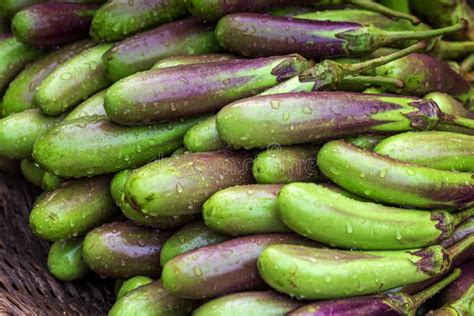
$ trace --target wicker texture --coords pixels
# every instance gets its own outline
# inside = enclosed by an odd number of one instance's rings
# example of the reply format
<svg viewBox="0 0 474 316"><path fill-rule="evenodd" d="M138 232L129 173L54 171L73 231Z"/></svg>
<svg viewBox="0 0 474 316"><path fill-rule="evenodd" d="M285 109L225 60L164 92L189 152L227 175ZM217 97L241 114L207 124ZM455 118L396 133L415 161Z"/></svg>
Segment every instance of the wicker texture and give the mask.
<svg viewBox="0 0 474 316"><path fill-rule="evenodd" d="M20 175L0 174L0 315L104 315L110 307L113 299L110 282L92 277L80 282L67 283L58 281L49 274L46 264L49 243L40 240L33 235L28 226L28 215L35 197L39 192L23 179Z"/></svg>

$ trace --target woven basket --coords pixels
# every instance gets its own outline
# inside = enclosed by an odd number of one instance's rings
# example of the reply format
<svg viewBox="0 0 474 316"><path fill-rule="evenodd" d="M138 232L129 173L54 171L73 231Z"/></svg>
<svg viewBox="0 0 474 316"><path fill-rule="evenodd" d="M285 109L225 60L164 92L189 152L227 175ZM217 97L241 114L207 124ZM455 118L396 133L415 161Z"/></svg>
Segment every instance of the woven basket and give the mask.
<svg viewBox="0 0 474 316"><path fill-rule="evenodd" d="M0 315L101 315L106 314L113 300L112 285L110 281L102 280L91 276L87 279L80 282L61 282L55 279L49 274L46 264L49 243L42 241L34 236L28 226L28 217L31 206L38 191L19 175L6 174L0 173Z"/></svg>

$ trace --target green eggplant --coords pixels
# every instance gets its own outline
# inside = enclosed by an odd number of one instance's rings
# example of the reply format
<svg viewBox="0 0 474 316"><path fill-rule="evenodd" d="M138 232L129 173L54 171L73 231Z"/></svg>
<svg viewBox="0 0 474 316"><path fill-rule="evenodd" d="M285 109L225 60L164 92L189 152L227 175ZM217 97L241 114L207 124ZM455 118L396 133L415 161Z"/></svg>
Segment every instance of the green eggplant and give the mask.
<svg viewBox="0 0 474 316"><path fill-rule="evenodd" d="M110 316L125 316L129 315L152 316L188 316L197 305L195 301L175 296L164 289L161 281L155 281L130 292L116 302L112 307L108 314Z"/></svg>
<svg viewBox="0 0 474 316"><path fill-rule="evenodd" d="M425 132L409 132L396 135L387 138L378 143L373 150L376 153L398 160L437 169L448 170L453 170L469 172L474 172L474 136L438 131L427 131Z"/></svg>
<svg viewBox="0 0 474 316"><path fill-rule="evenodd" d="M38 58L44 53L39 50L28 47L18 41L15 37L7 33L0 34L0 94L3 94L7 88L10 82L14 79L17 74L21 72L26 65Z"/></svg>
<svg viewBox="0 0 474 316"><path fill-rule="evenodd" d="M15 112L20 112L24 110L37 107L35 100L36 90L43 80L57 67L81 52L95 45L92 40L83 40L78 42L65 46L53 52L34 62L25 68L10 84L4 95L2 110L2 115L5 116Z"/></svg>
<svg viewBox="0 0 474 316"><path fill-rule="evenodd" d="M474 234L474 217L471 217L459 225L455 230L451 237L440 242L440 245L444 247L444 248L448 248L452 246L468 236Z"/></svg>
<svg viewBox="0 0 474 316"><path fill-rule="evenodd" d="M125 200L124 193L125 185L132 172L132 169L126 169L117 173L112 179L110 186L110 190L115 203L120 207L124 216L131 220L136 224L161 229L173 229L178 228L196 219L196 215L168 216L150 216L139 212L133 209Z"/></svg>
<svg viewBox="0 0 474 316"><path fill-rule="evenodd" d="M240 291L263 289L265 285L259 276L256 263L259 254L268 246L276 244L306 244L310 243L303 238L290 234L264 234L242 237L204 247L187 252L168 261L163 268L161 279L166 290L181 297L195 299L210 298Z"/></svg>
<svg viewBox="0 0 474 316"><path fill-rule="evenodd" d="M196 55L216 52L221 49L215 38L212 25L206 24L195 18L190 18L182 20L168 23L154 29L136 35L114 45L103 57L108 77L114 82L120 79L141 71L149 70L153 64L161 59L171 56L182 55Z"/></svg>
<svg viewBox="0 0 474 316"><path fill-rule="evenodd" d="M173 216L200 213L202 205L212 194L225 188L237 185L250 184L254 182L251 172L252 154L245 152L219 151L206 153L196 153L162 159L151 163L133 171L126 183L125 190L126 201L136 210L151 216Z"/></svg>
<svg viewBox="0 0 474 316"><path fill-rule="evenodd" d="M266 150L258 154L254 160L252 168L253 174L257 182L263 184L272 184L296 182L313 182L321 180L321 174L317 167L316 160L316 156L319 150L319 146L307 145L305 146L292 146L288 147L272 146Z"/></svg>
<svg viewBox="0 0 474 316"><path fill-rule="evenodd" d="M241 315L250 316L266 316L283 315L292 310L297 308L303 304L302 302L292 299L287 296L271 291L249 291L226 295L212 300L205 303L195 310L193 312L192 316L219 316L223 315L232 316L237 316Z"/></svg>
<svg viewBox="0 0 474 316"><path fill-rule="evenodd" d="M71 111L66 115L63 121L68 121L73 120L84 117L99 116L106 116L104 105L105 89L95 94L84 101L77 106Z"/></svg>
<svg viewBox="0 0 474 316"><path fill-rule="evenodd" d="M210 197L203 205L203 216L205 224L211 229L215 231L236 236L248 235L262 233L285 233L291 231L280 219L278 214L277 195L283 185L246 185L244 186L236 186L219 191Z"/></svg>
<svg viewBox="0 0 474 316"><path fill-rule="evenodd" d="M237 59L237 57L233 55L229 54L225 54L221 53L221 54L214 53L214 54L185 55L181 55L168 57L160 60L155 63L151 69L154 70L186 65L195 64L203 64Z"/></svg>
<svg viewBox="0 0 474 316"><path fill-rule="evenodd" d="M33 155L36 161L46 170L54 174L65 178L91 176L115 172L123 169L139 166L157 158L170 154L182 145L182 138L186 131L200 120L200 118L192 118L185 120L147 126L129 127L118 125L105 118L95 116L91 117L85 117L62 123L54 128L37 140L33 149Z"/></svg>
<svg viewBox="0 0 474 316"><path fill-rule="evenodd" d="M23 175L28 181L36 186L41 187L42 185L44 175L44 171L35 161L28 159L23 159L20 164L20 168Z"/></svg>
<svg viewBox="0 0 474 316"><path fill-rule="evenodd" d="M44 2L47 0L2 0L0 3L0 15L4 17L9 18L13 17L17 12L26 7L32 6L32 5Z"/></svg>
<svg viewBox="0 0 474 316"><path fill-rule="evenodd" d="M84 179L66 182L60 187L53 191L46 193L37 199L34 205L29 218L30 227L37 236L47 240L54 241L67 239L81 235L104 222L114 214L116 209L109 191L109 186L110 178L106 176Z"/></svg>
<svg viewBox="0 0 474 316"><path fill-rule="evenodd" d="M89 272L89 269L84 262L82 258L82 252L83 238L76 238L62 241L57 241L52 244L49 251L47 261L48 268L51 274L56 278L62 281L73 281L81 278Z"/></svg>
<svg viewBox="0 0 474 316"><path fill-rule="evenodd" d="M344 141L332 141L327 143L320 149L317 160L319 168L329 179L352 193L384 203L417 207L422 208L434 208L461 209L474 206L474 179L471 173L465 173L434 169L395 160L354 146Z"/></svg>
<svg viewBox="0 0 474 316"><path fill-rule="evenodd" d="M83 258L88 267L102 277L121 278L127 278L138 275L149 276L159 276L161 269L159 260L161 247L165 241L170 235L170 233L138 226L130 222L115 222L102 225L88 232L84 239L83 250Z"/></svg>
<svg viewBox="0 0 474 316"><path fill-rule="evenodd" d="M52 115L58 115L72 108L95 93L109 86L111 82L106 77L102 60L102 56L111 46L111 44L102 44L83 51L57 67L37 86L36 101L39 107L45 114Z"/></svg>
<svg viewBox="0 0 474 316"><path fill-rule="evenodd" d="M369 150L373 150L374 147L381 141L387 137L384 135L365 134L367 135L361 135L354 137L348 139L349 142L354 145L361 148Z"/></svg>
<svg viewBox="0 0 474 316"><path fill-rule="evenodd" d="M160 255L160 262L162 266L172 259L184 253L197 249L228 240L230 237L212 230L201 221L197 221L183 227L172 235L163 245Z"/></svg>
<svg viewBox="0 0 474 316"><path fill-rule="evenodd" d="M22 112L14 113L0 120L0 155L8 158L17 159L23 159L31 157L33 146L36 140L47 131L51 129L55 124L62 119L59 117L50 117L43 115L39 109L30 109Z"/></svg>
<svg viewBox="0 0 474 316"><path fill-rule="evenodd" d="M134 290L139 287L149 284L153 282L153 279L149 277L143 276L135 276L123 282L117 294L117 301L128 293Z"/></svg>
<svg viewBox="0 0 474 316"><path fill-rule="evenodd" d="M92 21L90 34L96 41L106 42L117 41L141 31L143 31L183 16L186 12L186 8L183 0L157 0L153 1L141 0L110 0L100 8L96 13Z"/></svg>
<svg viewBox="0 0 474 316"><path fill-rule="evenodd" d="M174 151L171 155L171 157L183 155L189 153L189 152L185 146L181 146L183 147L180 147Z"/></svg>
<svg viewBox="0 0 474 316"><path fill-rule="evenodd" d="M279 215L284 223L295 232L306 237L335 247L349 249L382 250L410 249L423 247L435 244L452 236L456 227L467 218L474 215L474 208L454 214L443 211L434 211L430 212L422 210L404 209L389 207L369 202L357 201L319 185L308 183L292 183L283 187L279 193L277 202Z"/></svg>
<svg viewBox="0 0 474 316"><path fill-rule="evenodd" d="M199 123L194 126L185 134L183 144L192 152L203 152L214 151L223 149L227 146L225 142L219 137L216 126L216 116L211 116Z"/></svg>
<svg viewBox="0 0 474 316"><path fill-rule="evenodd" d="M470 236L455 246L447 250L437 245L419 249L383 251L353 251L317 248L295 245L271 245L264 249L258 258L258 267L260 275L270 286L280 292L303 299L316 300L358 296L376 293L401 286L426 280L449 271L452 260L474 244L474 236Z"/></svg>

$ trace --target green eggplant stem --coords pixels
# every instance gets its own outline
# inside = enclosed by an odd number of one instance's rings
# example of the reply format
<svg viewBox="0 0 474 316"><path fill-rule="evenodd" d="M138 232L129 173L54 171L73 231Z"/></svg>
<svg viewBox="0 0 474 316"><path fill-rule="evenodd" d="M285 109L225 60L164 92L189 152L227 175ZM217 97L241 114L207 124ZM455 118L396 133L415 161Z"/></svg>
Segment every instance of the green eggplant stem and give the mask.
<svg viewBox="0 0 474 316"><path fill-rule="evenodd" d="M433 47L433 54L439 58L445 60L458 59L471 53L474 53L474 41L447 41L441 40ZM471 60L474 61L474 56Z"/></svg>
<svg viewBox="0 0 474 316"><path fill-rule="evenodd" d="M471 71L474 67L474 53L473 53L463 60L460 66L460 67L463 72L467 72ZM472 43L474 47L474 41L473 41L469 43Z"/></svg>
<svg viewBox="0 0 474 316"><path fill-rule="evenodd" d="M421 305L437 293L442 289L460 277L461 273L461 269L460 268L456 268L452 273L445 278L426 289L412 296L413 305L417 307Z"/></svg>
<svg viewBox="0 0 474 316"><path fill-rule="evenodd" d="M460 212L453 214L453 223L455 227L462 223L463 222L468 218L472 216L474 216L474 207L472 208L470 208L461 212Z"/></svg>
<svg viewBox="0 0 474 316"><path fill-rule="evenodd" d="M343 78L342 82L346 84L367 84L378 85L384 87L390 86L391 87L398 89L402 89L405 85L403 81L399 79L383 77L381 76L347 76Z"/></svg>
<svg viewBox="0 0 474 316"><path fill-rule="evenodd" d="M466 128L470 129L474 129L474 119L471 119L455 115L453 115L445 113L441 113L440 116L440 122L448 125L452 125Z"/></svg>
<svg viewBox="0 0 474 316"><path fill-rule="evenodd" d="M447 251L450 257L453 261L459 257L465 250L473 246L474 244L474 235L469 235L469 236L463 239L448 249Z"/></svg>
<svg viewBox="0 0 474 316"><path fill-rule="evenodd" d="M394 10L375 2L364 0L347 0L348 3L358 7L383 14L383 15L405 19L416 25L420 23L421 21L419 18L410 14Z"/></svg>

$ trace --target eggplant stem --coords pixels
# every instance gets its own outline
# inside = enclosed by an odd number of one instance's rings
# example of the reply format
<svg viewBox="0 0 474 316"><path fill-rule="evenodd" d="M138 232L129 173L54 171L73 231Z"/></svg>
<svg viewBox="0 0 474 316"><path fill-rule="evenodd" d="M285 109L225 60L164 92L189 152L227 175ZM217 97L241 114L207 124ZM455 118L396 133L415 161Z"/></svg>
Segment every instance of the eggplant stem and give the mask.
<svg viewBox="0 0 474 316"><path fill-rule="evenodd" d="M441 28L431 30L419 31L389 31L385 32L386 34L386 43L392 43L398 40L420 40L428 38L431 38L444 35L450 33L459 31L465 29L468 25L467 20L461 19L459 23L449 26Z"/></svg>
<svg viewBox="0 0 474 316"><path fill-rule="evenodd" d="M405 85L403 81L399 79L385 77L379 76L345 76L342 81L342 83L349 84L366 84L377 85L385 87L389 86L394 88L399 89L403 88Z"/></svg>
<svg viewBox="0 0 474 316"><path fill-rule="evenodd" d="M448 285L460 277L461 273L461 268L456 268L453 272L446 277L441 280L428 288L412 296L412 300L415 308L421 305L441 290Z"/></svg>
<svg viewBox="0 0 474 316"><path fill-rule="evenodd" d="M418 17L402 12L394 10L375 2L364 0L347 0L347 3L351 4L357 7L363 8L375 12L377 12L390 17L394 17L409 20L412 24L417 25L422 21Z"/></svg>
<svg viewBox="0 0 474 316"><path fill-rule="evenodd" d="M474 207L472 207L468 209L457 213L455 214L453 214L453 223L455 227L462 223L463 222L468 218L472 216L474 216Z"/></svg>
<svg viewBox="0 0 474 316"><path fill-rule="evenodd" d="M459 257L466 250L474 245L474 235L469 235L448 249L447 251L450 257L453 261Z"/></svg>

